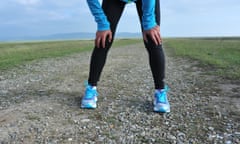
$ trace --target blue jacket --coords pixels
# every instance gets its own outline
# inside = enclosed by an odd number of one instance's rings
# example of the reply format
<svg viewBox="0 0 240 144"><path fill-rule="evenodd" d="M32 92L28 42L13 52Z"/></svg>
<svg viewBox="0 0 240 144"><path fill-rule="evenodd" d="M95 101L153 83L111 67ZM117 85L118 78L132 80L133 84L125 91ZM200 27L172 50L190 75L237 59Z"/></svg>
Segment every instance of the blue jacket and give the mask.
<svg viewBox="0 0 240 144"><path fill-rule="evenodd" d="M155 0L142 0L142 8L143 12L142 21L142 25L144 30L148 30L156 26L157 25L155 17ZM94 17L96 22L97 22L97 26L99 31L108 30L110 30L110 25L109 21L108 21L106 16L103 11L99 2L99 0L87 0L88 5ZM126 2L136 1L138 0L120 0Z"/></svg>

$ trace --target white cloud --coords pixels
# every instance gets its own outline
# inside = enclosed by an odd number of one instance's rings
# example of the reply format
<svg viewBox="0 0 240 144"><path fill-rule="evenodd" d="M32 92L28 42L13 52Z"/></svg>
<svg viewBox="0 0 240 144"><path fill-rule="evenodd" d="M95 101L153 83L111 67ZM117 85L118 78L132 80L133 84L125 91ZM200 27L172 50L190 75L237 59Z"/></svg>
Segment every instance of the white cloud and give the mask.
<svg viewBox="0 0 240 144"><path fill-rule="evenodd" d="M67 32L78 32L76 31L92 32L96 32L96 24L93 17L90 12L87 5L86 0L8 0L0 0L0 34L5 35L13 33L35 35ZM164 35L189 35L193 33L197 35L201 32L203 36L209 34L210 32L215 33L240 33L237 28L240 21L237 11L240 9L240 0L212 0L204 1L182 0L175 0L173 1L161 0L161 30ZM131 4L126 7L119 24L118 31L136 32L140 32L140 27L135 5L136 4Z"/></svg>

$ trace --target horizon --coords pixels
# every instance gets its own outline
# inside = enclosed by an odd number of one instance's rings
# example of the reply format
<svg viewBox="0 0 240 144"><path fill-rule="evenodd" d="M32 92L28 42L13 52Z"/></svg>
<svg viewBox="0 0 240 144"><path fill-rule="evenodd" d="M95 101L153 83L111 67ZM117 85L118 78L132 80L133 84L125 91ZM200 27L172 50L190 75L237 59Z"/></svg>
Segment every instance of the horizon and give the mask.
<svg viewBox="0 0 240 144"><path fill-rule="evenodd" d="M86 1L70 0L72 1L59 1L51 0L47 1L35 0L10 0L8 1L0 1L0 6L1 10L0 17L1 24L0 25L0 38L9 37L34 37L64 33L87 32L91 33L96 31L96 23L88 8ZM240 36L240 29L237 28L240 22L240 20L237 12L240 8L240 0L231 0L227 1L223 0L195 1L189 0L177 0L173 1L161 1L161 33L162 37L225 37ZM137 33L141 31L138 18L134 4L128 4L126 7L118 26L117 33L128 32L133 33Z"/></svg>
<svg viewBox="0 0 240 144"><path fill-rule="evenodd" d="M1 38L0 36L0 41L1 43L8 42L25 42L44 41L55 41L74 40L94 40L95 38L95 33L93 32L72 32L70 33L56 33L47 35L35 36L29 36L9 37ZM117 32L115 38L118 39L141 39L142 37L141 32ZM240 34L239 36L162 36L162 38L210 38L208 39L215 38L240 38ZM82 34L84 35L81 35Z"/></svg>

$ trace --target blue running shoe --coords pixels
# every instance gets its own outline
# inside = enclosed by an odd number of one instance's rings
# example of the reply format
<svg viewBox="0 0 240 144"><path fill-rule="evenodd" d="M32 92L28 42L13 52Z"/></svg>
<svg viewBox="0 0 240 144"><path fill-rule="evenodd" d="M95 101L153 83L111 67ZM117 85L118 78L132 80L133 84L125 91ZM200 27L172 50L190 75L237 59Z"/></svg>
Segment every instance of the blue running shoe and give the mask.
<svg viewBox="0 0 240 144"><path fill-rule="evenodd" d="M160 90L156 90L155 92L153 106L154 104L154 111L156 112L165 113L169 113L170 111L170 105L168 101L167 96L168 87L166 85L165 88Z"/></svg>
<svg viewBox="0 0 240 144"><path fill-rule="evenodd" d="M97 97L98 95L96 87L94 87L88 84L86 87L85 94L82 99L81 104L81 108L91 109L95 109L97 106Z"/></svg>

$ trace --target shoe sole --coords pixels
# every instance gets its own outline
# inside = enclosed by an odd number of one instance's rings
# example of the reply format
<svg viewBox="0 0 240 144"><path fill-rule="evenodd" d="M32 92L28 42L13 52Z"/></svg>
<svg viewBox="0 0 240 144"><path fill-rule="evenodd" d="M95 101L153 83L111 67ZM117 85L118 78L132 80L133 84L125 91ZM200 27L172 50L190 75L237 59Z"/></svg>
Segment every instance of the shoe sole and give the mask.
<svg viewBox="0 0 240 144"><path fill-rule="evenodd" d="M170 106L160 107L155 107L155 104L152 105L154 105L153 110L154 112L165 113L170 113Z"/></svg>
<svg viewBox="0 0 240 144"><path fill-rule="evenodd" d="M170 113L170 106L168 102L168 104L164 104L161 106L157 106L156 101L154 101L153 104L154 108L153 106L153 110L154 112L163 113Z"/></svg>
<svg viewBox="0 0 240 144"><path fill-rule="evenodd" d="M154 112L163 113L170 113L170 109L164 110L154 108L153 110Z"/></svg>
<svg viewBox="0 0 240 144"><path fill-rule="evenodd" d="M81 103L81 108L84 109L93 109L97 108L97 104L96 104L98 100L97 95L95 97L95 104L85 104Z"/></svg>
<svg viewBox="0 0 240 144"><path fill-rule="evenodd" d="M98 107L95 105L81 105L81 108L84 109L96 109Z"/></svg>

